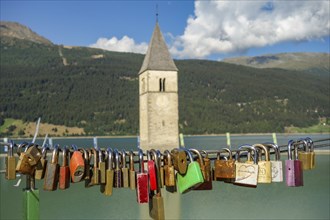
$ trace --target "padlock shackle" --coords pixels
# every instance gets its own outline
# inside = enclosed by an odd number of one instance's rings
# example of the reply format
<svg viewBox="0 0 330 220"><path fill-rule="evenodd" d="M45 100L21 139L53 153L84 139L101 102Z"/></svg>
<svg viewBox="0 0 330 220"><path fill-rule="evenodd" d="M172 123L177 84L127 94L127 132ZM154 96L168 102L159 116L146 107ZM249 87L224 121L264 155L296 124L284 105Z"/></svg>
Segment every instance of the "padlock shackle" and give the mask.
<svg viewBox="0 0 330 220"><path fill-rule="evenodd" d="M58 157L60 145L58 144L57 143L54 147L52 155L51 163L55 164L56 163L57 165L58 161Z"/></svg>
<svg viewBox="0 0 330 220"><path fill-rule="evenodd" d="M122 168L126 168L126 154L127 154L125 150L123 149L122 148L121 154Z"/></svg>
<svg viewBox="0 0 330 220"><path fill-rule="evenodd" d="M94 148L93 148L91 150L93 153L94 169L95 168L99 167L98 166L98 151Z"/></svg>
<svg viewBox="0 0 330 220"><path fill-rule="evenodd" d="M170 167L173 166L172 163L172 156L169 150L165 150L164 152L164 156L166 156L167 165Z"/></svg>
<svg viewBox="0 0 330 220"><path fill-rule="evenodd" d="M68 166L67 154L68 150L67 146L65 146L62 150L62 166L64 167Z"/></svg>
<svg viewBox="0 0 330 220"><path fill-rule="evenodd" d="M134 171L134 154L133 150L130 150L129 153L129 169L132 171Z"/></svg>
<svg viewBox="0 0 330 220"><path fill-rule="evenodd" d="M248 153L253 151L254 153L254 164L258 164L258 153L256 148L250 145L241 145L236 152L236 153L235 157L236 161L240 162L240 152L243 151L247 151Z"/></svg>
<svg viewBox="0 0 330 220"><path fill-rule="evenodd" d="M309 137L306 137L306 140L308 144L309 148L309 152L314 152L314 144L313 140Z"/></svg>
<svg viewBox="0 0 330 220"><path fill-rule="evenodd" d="M113 152L112 148L108 147L107 149L108 163L108 170L112 170L113 168Z"/></svg>
<svg viewBox="0 0 330 220"><path fill-rule="evenodd" d="M264 143L262 144L267 147L269 150L269 154L270 152L270 148L272 148L274 150L275 158L276 161L280 161L280 150L277 144L269 142Z"/></svg>
<svg viewBox="0 0 330 220"><path fill-rule="evenodd" d="M221 153L223 153L227 152L229 155L229 159L232 160L233 159L232 155L232 151L228 148L224 148L220 149L217 153L217 159L220 160ZM226 158L225 156L224 158Z"/></svg>
<svg viewBox="0 0 330 220"><path fill-rule="evenodd" d="M202 166L206 166L205 165L203 158L201 154L197 149L191 149L193 148L189 149L189 151L195 153L198 157L200 161L200 163Z"/></svg>
<svg viewBox="0 0 330 220"><path fill-rule="evenodd" d="M260 144L254 144L253 147L263 150L260 152L260 156L262 157L262 151L263 151L265 155L265 159L266 161L270 161L270 155L268 150L264 145Z"/></svg>
<svg viewBox="0 0 330 220"><path fill-rule="evenodd" d="M17 153L19 157L21 153L22 151L23 146L25 148L28 144L28 142L24 142L20 144L19 144L17 148Z"/></svg>
<svg viewBox="0 0 330 220"><path fill-rule="evenodd" d="M139 160L139 171L140 173L144 173L144 159L143 150L141 149L140 148L138 152Z"/></svg>
<svg viewBox="0 0 330 220"><path fill-rule="evenodd" d="M113 153L114 151L115 162L115 166L116 170L120 169L120 164L119 157L120 157L118 149L114 149Z"/></svg>
<svg viewBox="0 0 330 220"><path fill-rule="evenodd" d="M288 160L293 160L292 155L292 150L294 146L293 147L294 141L293 140L289 140L288 143L288 148L287 146L288 150Z"/></svg>

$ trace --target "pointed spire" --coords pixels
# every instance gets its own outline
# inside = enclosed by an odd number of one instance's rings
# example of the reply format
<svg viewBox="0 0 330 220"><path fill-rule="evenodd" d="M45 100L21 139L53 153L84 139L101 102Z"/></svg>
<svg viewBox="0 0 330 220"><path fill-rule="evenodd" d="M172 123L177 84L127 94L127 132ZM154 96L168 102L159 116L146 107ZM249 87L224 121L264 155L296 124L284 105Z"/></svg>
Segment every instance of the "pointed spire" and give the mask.
<svg viewBox="0 0 330 220"><path fill-rule="evenodd" d="M178 70L172 58L171 57L163 37L159 27L158 22L157 22L150 42L148 48L148 50L146 54L141 68L139 72L139 74L147 70L159 70L172 71L176 71Z"/></svg>

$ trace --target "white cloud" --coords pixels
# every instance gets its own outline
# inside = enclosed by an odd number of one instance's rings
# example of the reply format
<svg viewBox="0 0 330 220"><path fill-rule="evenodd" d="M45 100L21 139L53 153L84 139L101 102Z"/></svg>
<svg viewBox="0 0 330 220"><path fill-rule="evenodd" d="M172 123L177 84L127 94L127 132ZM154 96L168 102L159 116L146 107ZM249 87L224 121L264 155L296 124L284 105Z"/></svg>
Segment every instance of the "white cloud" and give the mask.
<svg viewBox="0 0 330 220"><path fill-rule="evenodd" d="M196 1L194 15L188 18L186 27L183 35L176 37L170 49L171 53L176 57L195 58L203 58L213 54L237 52L241 52L254 47L261 47L274 44L285 41L298 41L316 39L330 35L329 10L329 1L274 1Z"/></svg>
<svg viewBox="0 0 330 220"><path fill-rule="evenodd" d="M90 45L90 47L98 48L112 51L125 52L144 53L146 53L148 47L148 43L143 42L139 44L135 43L134 39L131 38L127 36L125 36L121 38L123 39L118 39L115 37L109 38L111 39L103 38L99 38L95 44Z"/></svg>

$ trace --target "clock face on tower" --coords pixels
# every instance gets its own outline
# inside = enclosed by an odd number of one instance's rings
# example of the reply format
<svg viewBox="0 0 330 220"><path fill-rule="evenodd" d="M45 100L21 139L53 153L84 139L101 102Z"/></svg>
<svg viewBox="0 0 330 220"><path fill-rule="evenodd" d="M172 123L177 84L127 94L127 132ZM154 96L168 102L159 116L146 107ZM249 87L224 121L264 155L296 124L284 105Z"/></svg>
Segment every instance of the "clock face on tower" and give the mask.
<svg viewBox="0 0 330 220"><path fill-rule="evenodd" d="M159 108L164 109L162 108L167 108L169 104L169 101L167 96L158 96L156 99L156 106Z"/></svg>

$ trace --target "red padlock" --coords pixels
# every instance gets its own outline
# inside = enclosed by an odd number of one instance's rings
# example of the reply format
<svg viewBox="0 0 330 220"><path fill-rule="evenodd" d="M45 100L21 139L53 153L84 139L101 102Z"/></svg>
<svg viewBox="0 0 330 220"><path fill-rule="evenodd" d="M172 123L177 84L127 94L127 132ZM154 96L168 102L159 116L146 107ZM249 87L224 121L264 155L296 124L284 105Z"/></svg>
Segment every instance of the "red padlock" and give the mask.
<svg viewBox="0 0 330 220"><path fill-rule="evenodd" d="M148 165L149 181L150 187L150 191L153 191L157 189L157 180L156 175L155 162L154 160L158 160L155 157L153 161L152 159L151 156L152 152L148 151L147 150Z"/></svg>
<svg viewBox="0 0 330 220"><path fill-rule="evenodd" d="M70 170L68 164L68 157L67 152L68 150L65 146L62 153L63 157L62 158L62 166L60 167L59 180L59 188L63 190L69 188L70 184Z"/></svg>
<svg viewBox="0 0 330 220"><path fill-rule="evenodd" d="M73 154L70 160L70 170L71 178L72 182L77 182L81 181L84 176L85 168L85 161L83 157L83 155L79 150L78 152L77 146L73 145L72 147L74 150Z"/></svg>
<svg viewBox="0 0 330 220"><path fill-rule="evenodd" d="M140 148L138 155L139 155L139 171L136 175L136 181L137 187L136 185L137 202L141 204L142 203L148 203L149 201L148 181L148 175L144 170L144 163L143 152Z"/></svg>

